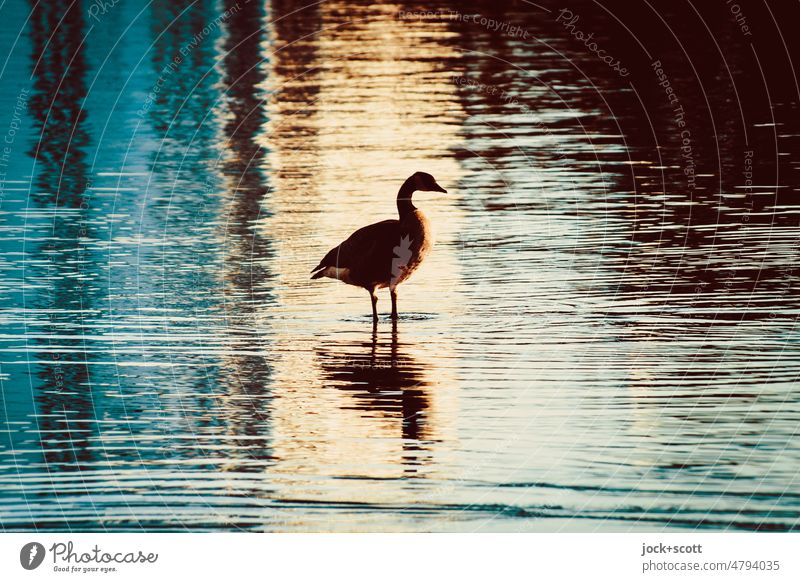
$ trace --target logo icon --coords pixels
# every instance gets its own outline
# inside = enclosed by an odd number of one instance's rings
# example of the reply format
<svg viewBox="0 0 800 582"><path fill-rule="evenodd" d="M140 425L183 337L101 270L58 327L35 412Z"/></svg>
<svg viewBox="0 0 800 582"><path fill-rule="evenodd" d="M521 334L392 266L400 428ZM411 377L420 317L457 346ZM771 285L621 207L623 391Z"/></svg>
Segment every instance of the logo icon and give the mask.
<svg viewBox="0 0 800 582"><path fill-rule="evenodd" d="M45 549L43 545L37 542L30 542L23 546L20 552L20 562L23 568L27 570L33 570L40 566L45 557Z"/></svg>
<svg viewBox="0 0 800 582"><path fill-rule="evenodd" d="M406 235L401 238L399 245L393 248L394 256L391 267L392 271L391 283L396 283L405 273L407 267L412 257L411 244L410 236Z"/></svg>

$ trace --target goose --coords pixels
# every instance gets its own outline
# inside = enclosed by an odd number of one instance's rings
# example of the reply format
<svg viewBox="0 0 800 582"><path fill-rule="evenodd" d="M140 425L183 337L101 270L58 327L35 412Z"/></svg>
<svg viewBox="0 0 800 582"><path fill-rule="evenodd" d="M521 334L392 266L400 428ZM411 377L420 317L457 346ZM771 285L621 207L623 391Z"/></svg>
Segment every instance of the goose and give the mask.
<svg viewBox="0 0 800 582"><path fill-rule="evenodd" d="M364 288L369 292L372 305L372 319L374 325L378 322L376 289L389 287L392 304L392 320L397 321L397 286L408 278L418 268L433 244L430 226L425 216L412 202L412 196L415 191L432 191L446 193L445 189L438 185L432 175L424 172L416 172L403 182L397 195L397 207L400 218L381 221L356 230L343 242L329 251L312 272L311 280L326 277L339 280L347 284Z"/></svg>

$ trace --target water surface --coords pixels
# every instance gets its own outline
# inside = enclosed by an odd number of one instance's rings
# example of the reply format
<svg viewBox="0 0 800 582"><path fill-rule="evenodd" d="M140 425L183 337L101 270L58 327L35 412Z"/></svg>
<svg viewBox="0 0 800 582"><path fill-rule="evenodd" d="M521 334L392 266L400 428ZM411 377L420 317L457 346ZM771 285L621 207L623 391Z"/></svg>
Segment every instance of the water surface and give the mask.
<svg viewBox="0 0 800 582"><path fill-rule="evenodd" d="M589 531L689 529L796 529L800 521L799 275L798 92L790 62L797 43L778 34L788 15L751 8L755 37L744 37L725 9L574 3L575 29L566 29L554 4L486 2L416 4L360 2L198 2L182 6L122 2L94 17L88 3L3 4L0 132L11 131L0 206L0 524L4 530ZM391 325L388 294L380 299L381 321L373 331L367 292L327 280L310 281L307 274L325 252L359 226L394 216L394 193L416 169L431 172L449 193L418 193L415 199L436 228L437 247L418 273L400 289L400 321ZM631 73L622 77L573 36L576 29L594 33L599 46L622 61ZM652 65L659 60L685 113L682 127ZM489 19L519 27L519 35L492 29Z"/></svg>

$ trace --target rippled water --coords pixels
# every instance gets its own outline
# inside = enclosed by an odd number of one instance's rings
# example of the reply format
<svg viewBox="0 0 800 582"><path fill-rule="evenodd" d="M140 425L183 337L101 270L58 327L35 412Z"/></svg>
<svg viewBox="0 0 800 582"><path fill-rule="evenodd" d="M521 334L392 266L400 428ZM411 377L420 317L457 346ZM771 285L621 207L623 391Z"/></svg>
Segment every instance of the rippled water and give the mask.
<svg viewBox="0 0 800 582"><path fill-rule="evenodd" d="M285 531L417 530L581 531L680 528L795 529L800 515L799 275L798 89L789 60L798 44L777 34L786 15L752 7L753 40L743 35L724 8L627 7L575 1L575 29L566 29L555 4L481 2L420 5L326 1L306 6L278 0L264 3L197 2L185 7L120 2L100 15L87 5L3 4L0 132L6 135L0 215L0 385L0 525L7 530L255 529ZM392 217L398 185L415 170L430 171L449 192L415 195L437 231L437 245L421 270L400 289L400 321L390 323L388 295L380 297L381 321L373 332L367 292L329 280L309 281L308 272L328 249L361 225ZM594 33L599 47L624 62L631 75L621 77L574 36L575 30ZM672 102L651 64L658 59L679 102ZM494 30L488 19L521 27Z"/></svg>

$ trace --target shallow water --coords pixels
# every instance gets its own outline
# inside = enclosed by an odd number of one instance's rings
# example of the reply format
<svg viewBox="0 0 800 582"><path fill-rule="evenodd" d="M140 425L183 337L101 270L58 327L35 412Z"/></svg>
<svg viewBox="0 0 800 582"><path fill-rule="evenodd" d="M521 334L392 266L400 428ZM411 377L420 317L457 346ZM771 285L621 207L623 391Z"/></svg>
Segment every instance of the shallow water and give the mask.
<svg viewBox="0 0 800 582"><path fill-rule="evenodd" d="M683 14L676 8L615 10L611 4L574 3L581 27L633 72L623 79L569 33L551 4L441 3L432 15L399 14L419 6L331 1L310 5L196 2L189 8L121 2L103 14L16 2L3 4L0 133L19 115L7 158L0 211L0 384L0 523L5 530L540 531L661 530L667 528L796 529L800 515L800 366L798 274L798 94L787 59L795 46L770 45L782 14L751 14L762 35L748 44L725 12ZM431 172L449 193L416 193L415 200L436 228L437 247L417 274L400 288L400 321L391 325L388 294L380 296L381 322L373 332L367 293L332 281L307 279L321 255L359 226L395 215L394 195L403 179L417 169ZM650 64L659 58L687 115L682 129ZM451 11L513 23L525 34L500 33ZM682 157L683 129L689 129L692 158Z"/></svg>

